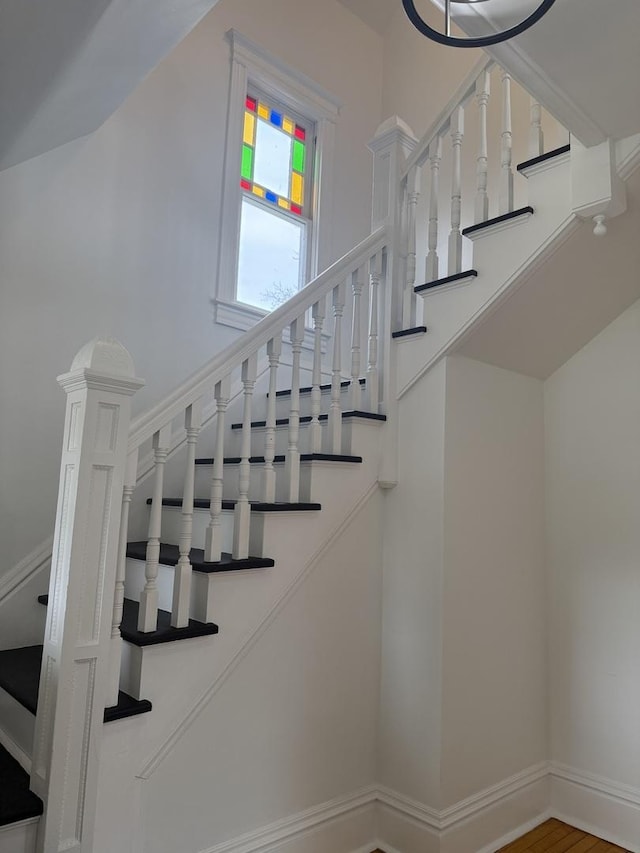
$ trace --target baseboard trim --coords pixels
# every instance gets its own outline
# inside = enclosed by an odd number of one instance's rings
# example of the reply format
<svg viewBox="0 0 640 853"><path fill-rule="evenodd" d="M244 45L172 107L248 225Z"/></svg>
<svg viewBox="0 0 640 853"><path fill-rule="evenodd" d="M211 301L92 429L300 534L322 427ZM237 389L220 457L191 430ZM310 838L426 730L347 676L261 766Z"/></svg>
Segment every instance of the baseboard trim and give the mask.
<svg viewBox="0 0 640 853"><path fill-rule="evenodd" d="M297 838L317 831L327 824L352 815L375 804L376 798L376 786L369 786L346 795L334 799L294 815L201 851L201 853L264 853L275 848L279 849L285 844L292 842ZM371 842L362 844L351 853L371 853L375 848L376 842L372 838Z"/></svg>
<svg viewBox="0 0 640 853"><path fill-rule="evenodd" d="M492 853L513 842L522 836L539 826L553 816L550 808L539 815L505 834L496 840L482 848L476 853Z"/></svg>
<svg viewBox="0 0 640 853"><path fill-rule="evenodd" d="M22 559L11 569L5 573L0 581L0 605L15 593L36 574L46 566L51 561L53 546L53 537L51 536Z"/></svg>

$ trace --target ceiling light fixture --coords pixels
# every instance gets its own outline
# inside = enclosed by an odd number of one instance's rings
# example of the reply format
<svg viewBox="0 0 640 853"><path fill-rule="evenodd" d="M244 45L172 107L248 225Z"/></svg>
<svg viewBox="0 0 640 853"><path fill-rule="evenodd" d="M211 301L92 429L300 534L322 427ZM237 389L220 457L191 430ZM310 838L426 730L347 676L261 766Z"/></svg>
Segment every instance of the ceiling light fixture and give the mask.
<svg viewBox="0 0 640 853"><path fill-rule="evenodd" d="M414 0L402 0L405 11L409 19L419 32L434 41L444 45L456 47L488 47L515 37L521 34L535 24L554 4L555 0L543 0L540 4L528 17L518 24L503 31L480 37L460 38L451 36L451 3L473 4L483 2L491 2L491 0L445 0L444 4L445 18L445 32L443 33L430 27L417 12Z"/></svg>

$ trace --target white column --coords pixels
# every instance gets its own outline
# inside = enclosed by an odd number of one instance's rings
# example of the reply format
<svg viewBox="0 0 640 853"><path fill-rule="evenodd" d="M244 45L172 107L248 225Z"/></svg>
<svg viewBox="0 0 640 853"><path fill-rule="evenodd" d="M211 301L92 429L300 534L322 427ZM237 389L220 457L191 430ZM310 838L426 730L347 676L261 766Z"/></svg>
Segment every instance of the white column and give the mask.
<svg viewBox="0 0 640 853"><path fill-rule="evenodd" d="M542 127L542 108L540 103L533 97L530 98L530 120L529 143L529 157L532 158L538 157L544 153L544 135Z"/></svg>
<svg viewBox="0 0 640 853"><path fill-rule="evenodd" d="M287 486L288 502L299 502L300 482L300 454L299 441L300 401L300 359L302 346L304 338L304 316L294 321L290 327L290 337L292 352L291 392L288 433L288 444L285 463L285 473Z"/></svg>
<svg viewBox="0 0 640 853"><path fill-rule="evenodd" d="M361 410L361 388L360 384L361 362L361 342L362 338L361 327L361 320L362 304L361 300L365 279L365 270L361 268L352 274L352 329L351 352L351 377L349 391L349 410Z"/></svg>
<svg viewBox="0 0 640 853"><path fill-rule="evenodd" d="M198 399L185 410L185 424L187 452L185 476L183 489L181 527L179 539L179 559L174 571L174 578L171 625L177 628L187 627L189 622L192 571L190 556L192 542L196 446L202 423L202 400Z"/></svg>
<svg viewBox="0 0 640 853"><path fill-rule="evenodd" d="M511 105L511 76L503 69L501 73L502 89L502 125L501 148L501 167L499 191L499 213L504 214L513 210L513 182L512 159L512 128Z"/></svg>
<svg viewBox="0 0 640 853"><path fill-rule="evenodd" d="M439 192L439 175L442 156L442 137L438 136L430 143L429 150L430 186L429 207L428 238L428 251L425 269L425 281L429 282L437 280L439 272L439 262L437 250L438 242L438 214Z"/></svg>
<svg viewBox="0 0 640 853"><path fill-rule="evenodd" d="M105 701L108 686L113 607L130 414L130 397L143 383L135 378L131 356L116 340L95 340L81 349L73 361L70 372L58 378L67 395L56 521L31 776L31 786L44 799L45 809L39 829L38 849L44 853L92 850Z"/></svg>
<svg viewBox="0 0 640 853"><path fill-rule="evenodd" d="M334 319L333 340L332 378L331 385L331 400L328 419L328 452L334 454L340 454L342 450L342 421L341 398L342 364L342 320L344 308L346 287L344 282L333 288L332 301Z"/></svg>
<svg viewBox="0 0 640 853"><path fill-rule="evenodd" d="M122 651L122 639L120 629L122 620L125 592L126 566L126 554L128 538L128 526L130 505L137 478L138 452L137 449L128 455L124 480L116 575L112 622L110 650L110 670L105 707L114 707L118 702Z"/></svg>
<svg viewBox="0 0 640 853"><path fill-rule="evenodd" d="M255 386L257 370L257 353L244 360L242 367L242 378L244 398L242 433L241 461L239 467L238 496L234 513L233 549L232 553L233 559L246 559L249 555L250 509L249 498L251 442L251 416L253 391Z"/></svg>
<svg viewBox="0 0 640 853"><path fill-rule="evenodd" d="M224 467L225 416L230 397L231 383L229 375L215 385L216 413L216 439L211 483L210 500L210 519L205 538L205 562L219 562L222 554L222 535L221 520L223 489Z"/></svg>
<svg viewBox="0 0 640 853"><path fill-rule="evenodd" d="M275 502L276 488L276 476L273 462L275 454L276 413L277 391L277 374L281 353L282 337L280 333L267 343L267 352L270 373L269 378L269 391L267 403L267 410L264 453L265 461L262 473L262 500L267 503Z"/></svg>
<svg viewBox="0 0 640 853"><path fill-rule="evenodd" d="M154 466L154 485L150 515L145 568L145 586L140 597L138 620L138 630L147 633L155 631L157 627L158 595L157 581L161 539L162 504L164 477L164 468L171 444L171 423L156 432L153 438Z"/></svg>
<svg viewBox="0 0 640 853"><path fill-rule="evenodd" d="M379 289L381 274L382 255L378 253L371 261L370 272L370 314L368 348L367 393L368 397L369 411L377 414L379 403L378 343L379 307Z"/></svg>
<svg viewBox="0 0 640 853"><path fill-rule="evenodd" d="M462 264L462 238L460 229L461 219L461 147L464 134L464 110L461 106L455 109L451 117L450 131L452 147L452 179L451 212L451 229L448 244L448 267L447 274L452 275L460 272Z"/></svg>
<svg viewBox="0 0 640 853"><path fill-rule="evenodd" d="M326 297L322 298L312 306L312 315L314 326L314 347L312 377L311 406L311 421L309 427L309 434L310 440L309 449L311 453L320 453L322 444L322 435L319 417L321 410L322 355L322 330L326 312Z"/></svg>
<svg viewBox="0 0 640 853"><path fill-rule="evenodd" d="M489 217L489 199L487 191L488 175L488 149L487 126L487 110L490 94L490 71L484 70L476 82L476 98L479 116L479 143L477 159L477 190L475 202L475 215L474 220L476 224L486 221Z"/></svg>
<svg viewBox="0 0 640 853"><path fill-rule="evenodd" d="M413 328L416 324L416 307L417 297L414 290L416 278L416 214L419 197L419 173L417 167L413 167L407 177L407 202L406 225L407 230L406 241L406 279L404 293L403 320L403 328Z"/></svg>

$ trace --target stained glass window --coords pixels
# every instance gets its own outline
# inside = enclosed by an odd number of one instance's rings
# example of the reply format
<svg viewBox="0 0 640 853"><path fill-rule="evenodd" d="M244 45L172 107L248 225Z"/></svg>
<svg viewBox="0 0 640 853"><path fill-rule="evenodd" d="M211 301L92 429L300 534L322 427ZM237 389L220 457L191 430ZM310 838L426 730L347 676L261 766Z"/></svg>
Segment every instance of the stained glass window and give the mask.
<svg viewBox="0 0 640 853"><path fill-rule="evenodd" d="M307 159L307 129L284 111L272 107L260 98L247 95L245 105L241 167L241 186L243 190L283 210L298 216L305 216L305 186Z"/></svg>

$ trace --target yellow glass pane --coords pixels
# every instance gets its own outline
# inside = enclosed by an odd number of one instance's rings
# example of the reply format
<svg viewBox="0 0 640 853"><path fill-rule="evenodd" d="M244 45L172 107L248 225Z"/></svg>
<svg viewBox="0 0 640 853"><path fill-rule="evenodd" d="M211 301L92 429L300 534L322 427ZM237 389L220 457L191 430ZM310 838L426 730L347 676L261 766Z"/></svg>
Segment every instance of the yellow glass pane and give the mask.
<svg viewBox="0 0 640 853"><path fill-rule="evenodd" d="M303 180L302 176L296 173L292 173L291 186L291 200L298 205L302 205L303 199Z"/></svg>
<svg viewBox="0 0 640 853"><path fill-rule="evenodd" d="M263 188L255 185L253 187L253 193L262 198L264 198L265 192Z"/></svg>
<svg viewBox="0 0 640 853"><path fill-rule="evenodd" d="M278 206L286 210L289 210L289 203L286 199L279 198L278 201Z"/></svg>
<svg viewBox="0 0 640 853"><path fill-rule="evenodd" d="M284 116L282 126L284 131L291 135L293 135L295 124L289 119Z"/></svg>
<svg viewBox="0 0 640 853"><path fill-rule="evenodd" d="M249 146L253 146L254 142L255 120L255 115L247 110L245 113L243 137L243 142Z"/></svg>
<svg viewBox="0 0 640 853"><path fill-rule="evenodd" d="M259 116L260 117L266 120L269 120L270 114L268 107L263 104L259 102L257 111Z"/></svg>

